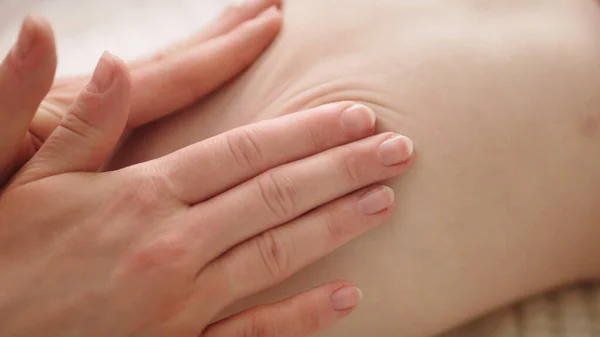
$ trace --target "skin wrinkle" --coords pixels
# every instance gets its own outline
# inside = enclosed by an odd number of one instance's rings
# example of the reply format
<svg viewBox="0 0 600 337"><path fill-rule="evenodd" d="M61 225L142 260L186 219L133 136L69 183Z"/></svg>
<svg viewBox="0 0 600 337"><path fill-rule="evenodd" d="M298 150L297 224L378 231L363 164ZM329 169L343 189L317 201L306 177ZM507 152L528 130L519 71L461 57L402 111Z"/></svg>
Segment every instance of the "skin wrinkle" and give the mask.
<svg viewBox="0 0 600 337"><path fill-rule="evenodd" d="M582 134L581 123L600 106L597 90L600 85L600 17L586 1L492 0L414 1L382 0L373 5L364 0L350 0L342 9L335 0L293 0L286 3L286 23L278 41L255 66L216 95L168 123L154 125L144 139L154 148L135 160L173 150L171 144L183 145L252 121L266 119L307 107L339 100L354 100L372 106L378 115L378 130L403 133L415 141L416 156L411 170L403 177L387 182L397 191L397 211L388 225L353 242L279 286L232 309L275 300L325 280L348 277L365 291L365 300L352 319L319 336L430 336L528 296L598 275L598 228L587 224L599 222L596 206L600 201L600 192L588 187L600 185L600 161L589 155L596 152L599 137ZM125 154L137 154L135 146L125 150Z"/></svg>
<svg viewBox="0 0 600 337"><path fill-rule="evenodd" d="M343 99L355 99L359 96L353 95L351 91L349 89L346 93L342 90L333 90L332 89L333 93L322 95L326 97L330 95L336 97L343 97ZM488 179L488 175L482 178L484 179ZM329 101L325 97L324 101ZM466 213L470 210L465 210ZM337 93L340 96L336 96ZM308 105L312 104L313 103L309 103ZM319 103L322 101L318 101ZM446 263L449 261L445 261ZM318 100L319 98L315 99ZM461 128L456 128L459 129Z"/></svg>

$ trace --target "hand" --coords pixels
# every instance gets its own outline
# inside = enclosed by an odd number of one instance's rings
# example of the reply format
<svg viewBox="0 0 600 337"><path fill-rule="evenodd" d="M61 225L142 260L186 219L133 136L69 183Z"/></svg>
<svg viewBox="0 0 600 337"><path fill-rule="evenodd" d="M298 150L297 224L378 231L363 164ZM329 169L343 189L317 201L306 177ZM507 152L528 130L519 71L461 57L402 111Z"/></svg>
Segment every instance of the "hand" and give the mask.
<svg viewBox="0 0 600 337"><path fill-rule="evenodd" d="M238 74L254 61L274 39L281 25L281 15L276 8L277 0L259 0L230 8L218 19L188 40L174 45L153 57L132 63L129 67L132 74L132 99L127 128L132 129L185 107L213 91L225 82ZM53 84L56 66L56 50L51 26L43 19L30 17L25 20L17 43L0 66L0 128L6 128L0 134L0 185L36 152L58 125L68 109L89 80L88 76L58 80Z"/></svg>
<svg viewBox="0 0 600 337"><path fill-rule="evenodd" d="M407 138L389 133L371 136L375 131L375 114L366 107L347 102L332 104L235 129L158 159L111 172L96 172L118 141L126 125L132 96L131 81L124 63L109 55L103 56L90 82L35 156L15 176L0 198L0 336L78 336L264 337L302 337L330 325L350 313L360 299L359 291L347 282L333 282L279 303L258 307L215 322L216 316L232 303L280 282L300 269L389 218L393 210L393 190L373 183L398 175L407 168L413 145Z"/></svg>

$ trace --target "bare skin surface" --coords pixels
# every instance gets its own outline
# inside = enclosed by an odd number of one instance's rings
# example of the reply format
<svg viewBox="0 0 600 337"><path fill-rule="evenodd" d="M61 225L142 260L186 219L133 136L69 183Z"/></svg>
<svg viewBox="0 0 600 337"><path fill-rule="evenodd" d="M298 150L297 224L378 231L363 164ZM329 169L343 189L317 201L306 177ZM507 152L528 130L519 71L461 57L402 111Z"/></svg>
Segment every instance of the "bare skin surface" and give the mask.
<svg viewBox="0 0 600 337"><path fill-rule="evenodd" d="M158 157L234 127L329 102L351 100L368 104L378 113L380 131L391 130L413 138L417 150L410 173L389 183L396 191L397 213L388 225L350 244L280 286L239 305L271 301L326 281L342 278L355 282L366 293L363 304L352 317L319 337L399 336L418 337L440 333L506 304L563 285L600 277L599 215L600 157L596 154L600 141L600 11L594 0L429 0L425 1L399 0L347 0L342 7L337 0L292 0L286 2L284 28L278 41L245 75L200 104L136 133L115 158L114 167Z"/></svg>

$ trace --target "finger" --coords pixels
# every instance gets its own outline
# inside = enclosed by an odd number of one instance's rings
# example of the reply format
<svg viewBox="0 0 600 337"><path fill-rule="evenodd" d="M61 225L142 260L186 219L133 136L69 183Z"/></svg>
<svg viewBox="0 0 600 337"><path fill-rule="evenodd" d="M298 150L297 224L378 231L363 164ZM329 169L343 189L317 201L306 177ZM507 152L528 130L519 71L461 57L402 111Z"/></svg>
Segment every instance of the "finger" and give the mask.
<svg viewBox="0 0 600 337"><path fill-rule="evenodd" d="M128 72L124 62L106 52L100 60L89 84L81 93L62 120L58 127L34 157L23 169L23 173L18 180L20 184L50 176L63 173L85 171L97 171L113 150L119 139L124 129L129 111L131 84Z"/></svg>
<svg viewBox="0 0 600 337"><path fill-rule="evenodd" d="M192 235L205 236L210 232L210 239L203 243L204 251L197 254L200 263L206 263L236 245L279 225L283 224L309 211L356 190L401 174L407 169L412 152L412 143L408 138L390 133L385 133L336 148L299 161L280 166L190 209L188 216L191 222L201 219L203 224L215 224L211 226L198 227L192 224L191 229L201 231Z"/></svg>
<svg viewBox="0 0 600 337"><path fill-rule="evenodd" d="M219 76L208 78L212 73L202 73L207 69L201 64L207 61L214 63L217 58L225 57L222 61L238 56L243 63L245 58L257 57L260 52L257 47L266 39L272 39L276 32L272 33L270 29L278 30L280 22L266 20L261 20L257 27L252 28L248 39L236 39L241 33L237 31L221 38L225 41L212 41L206 45L188 45L189 40L183 45L177 45L156 55L150 59L135 62L129 65L129 69L133 72L133 94L135 98L132 103L134 107L130 113L129 128L135 128L162 116L175 112L183 106L187 106L196 100L198 95L188 95L195 81L201 81L208 77L207 87L212 87L211 80L215 80ZM52 105L59 101L70 101L73 88L84 86L89 76L79 76L56 80L52 88L52 93L56 100L43 102L49 104L40 108L46 113L37 113L32 123L32 128L41 139L46 139L60 123L60 117L50 112L63 107ZM255 13L257 5L253 6L243 5L239 13L250 15ZM259 0L259 7L272 2L278 2L274 0ZM234 54L226 54L235 48L240 45L241 54L237 49ZM219 46L221 52L210 46ZM235 73L235 69L227 69L223 72L231 71ZM195 96L190 99L185 99L186 96ZM242 33L249 30L245 28ZM203 90L198 93L203 95ZM228 41L234 41L228 45Z"/></svg>
<svg viewBox="0 0 600 337"><path fill-rule="evenodd" d="M309 156L313 154L374 134L376 117L372 110L362 105L355 105L350 102L341 102L320 107L243 127L214 137L204 142L193 145L163 158L160 162L167 172L175 196L184 202L191 204L202 202L271 168Z"/></svg>
<svg viewBox="0 0 600 337"><path fill-rule="evenodd" d="M243 1L238 1L229 5L220 16L216 19L203 30L186 41L184 43L188 45L193 45L227 33L244 22L249 20L255 17L271 7L279 7L281 3L281 0L247 0Z"/></svg>
<svg viewBox="0 0 600 337"><path fill-rule="evenodd" d="M185 53L171 57L148 66L136 69L132 73L134 91L132 98L132 114L128 123L129 127L136 127L185 107L214 90L249 66L267 47L274 39L281 25L281 13L274 8L256 18L242 24L230 32L192 48Z"/></svg>
<svg viewBox="0 0 600 337"><path fill-rule="evenodd" d="M0 134L0 186L14 170L23 163L34 152L32 140L26 131L39 105L51 87L55 73L57 61L53 32L49 24L43 18L28 17L23 22L17 42L0 66L0 125L4 128Z"/></svg>
<svg viewBox="0 0 600 337"><path fill-rule="evenodd" d="M284 225L265 232L239 245L204 268L197 280L197 291L201 294L201 285L214 284L216 279L226 287L228 295L223 297L224 303L219 303L219 306L226 307L237 301L281 282L303 268L337 249L351 240L384 223L393 214L394 192L390 187L378 186L369 189L364 189L334 201Z"/></svg>
<svg viewBox="0 0 600 337"><path fill-rule="evenodd" d="M346 282L333 282L305 292L280 302L251 309L213 324L202 333L201 337L305 337L331 326L350 314L359 303L362 297L362 292L357 288Z"/></svg>
<svg viewBox="0 0 600 337"><path fill-rule="evenodd" d="M249 0L234 4L230 4L222 13L222 14L198 32L187 39L174 44L147 59L142 59L131 63L130 69L146 66L158 61L162 61L179 53L182 53L197 45L230 32L241 24L254 18L269 8L275 6L279 6L280 0Z"/></svg>

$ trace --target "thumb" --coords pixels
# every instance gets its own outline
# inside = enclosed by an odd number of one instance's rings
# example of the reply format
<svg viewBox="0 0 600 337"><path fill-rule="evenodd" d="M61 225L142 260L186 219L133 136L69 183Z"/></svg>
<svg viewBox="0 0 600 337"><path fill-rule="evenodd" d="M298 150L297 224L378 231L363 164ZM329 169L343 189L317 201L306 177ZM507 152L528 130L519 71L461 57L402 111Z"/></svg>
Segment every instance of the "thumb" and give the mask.
<svg viewBox="0 0 600 337"><path fill-rule="evenodd" d="M0 125L2 129L0 133L0 186L26 161L34 154L34 148L31 136L27 134L28 127L40 103L46 95L52 84L56 67L56 53L53 33L49 24L43 18L28 17L22 25L18 41L0 65Z"/></svg>
<svg viewBox="0 0 600 337"><path fill-rule="evenodd" d="M47 177L70 172L90 172L97 171L108 158L116 146L124 130L127 121L130 108L131 84L130 76L124 62L106 52L101 58L92 77L91 81L78 97L58 126L31 161L25 166L13 183L20 185Z"/></svg>

